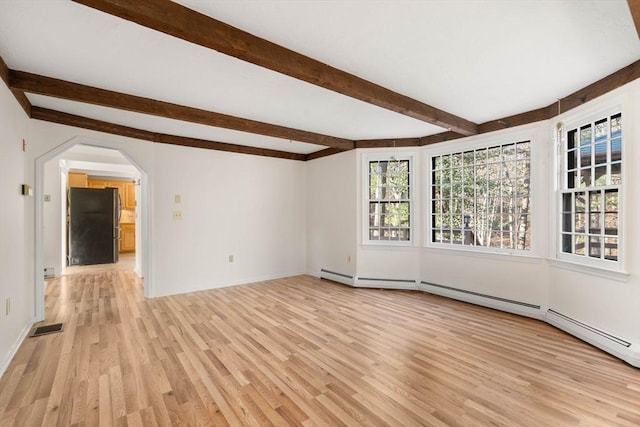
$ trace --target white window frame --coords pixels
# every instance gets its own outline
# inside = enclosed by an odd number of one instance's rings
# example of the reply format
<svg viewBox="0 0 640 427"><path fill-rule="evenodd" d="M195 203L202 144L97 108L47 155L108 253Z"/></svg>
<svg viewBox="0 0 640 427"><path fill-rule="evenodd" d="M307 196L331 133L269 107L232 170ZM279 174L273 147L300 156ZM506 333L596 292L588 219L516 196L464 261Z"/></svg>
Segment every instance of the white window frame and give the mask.
<svg viewBox="0 0 640 427"><path fill-rule="evenodd" d="M416 222L417 217L415 210L418 205L416 202L416 191L415 187L416 183L417 165L415 160L416 152L394 152L396 150L373 153L367 153L362 155L362 200L361 205L362 209L361 222L362 244L374 246L397 246L404 247L413 246L416 241L416 235L418 228ZM379 161L409 161L409 240L373 240L369 238L369 163Z"/></svg>
<svg viewBox="0 0 640 427"><path fill-rule="evenodd" d="M541 228L538 217L540 213L536 207L536 195L540 189L535 164L540 161L536 144L536 130L509 131L502 135L483 136L472 142L461 145L457 145L449 143L439 147L430 148L425 154L425 169L424 210L425 214L424 219L425 223L423 239L427 248L438 250L448 250L481 254L489 256L503 256L535 259L539 258L537 246L537 234ZM529 195L530 201L529 215L531 216L531 240L530 249L524 250L435 242L431 241L433 229L432 224L432 172L433 158L437 156L516 143L524 141L530 141L530 191Z"/></svg>
<svg viewBox="0 0 640 427"><path fill-rule="evenodd" d="M556 207L555 212L556 219L555 242L555 259L578 266L583 266L596 269L624 273L626 264L625 235L626 230L624 210L625 204L625 196L627 184L626 179L627 174L626 169L628 162L625 162L628 121L633 119L626 116L621 105L608 108L591 109L579 115L569 116L564 123L556 151L557 191ZM563 196L568 188L567 183L567 156L568 132L575 129L579 131L582 126L594 123L605 118L609 119L618 113L622 114L621 167L621 183L617 185L594 186L581 188L576 190L585 192L597 190L603 190L615 188L618 192L618 261L609 260L563 252Z"/></svg>

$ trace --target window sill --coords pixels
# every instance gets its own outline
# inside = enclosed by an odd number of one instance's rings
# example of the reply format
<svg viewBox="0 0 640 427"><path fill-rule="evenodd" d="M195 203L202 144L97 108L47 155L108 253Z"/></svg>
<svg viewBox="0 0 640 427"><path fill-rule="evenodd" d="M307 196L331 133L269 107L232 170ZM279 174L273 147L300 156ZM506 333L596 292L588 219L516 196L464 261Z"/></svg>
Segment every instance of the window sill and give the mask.
<svg viewBox="0 0 640 427"><path fill-rule="evenodd" d="M361 244L362 249L386 249L391 248L406 249L410 249L415 247L412 241L366 241Z"/></svg>
<svg viewBox="0 0 640 427"><path fill-rule="evenodd" d="M588 275L592 275L621 282L627 282L629 276L628 272L599 267L558 259L549 259L549 264L555 267L573 271Z"/></svg>
<svg viewBox="0 0 640 427"><path fill-rule="evenodd" d="M514 262L538 264L544 259L534 254L512 253L503 252L483 251L469 249L461 245L461 248L451 247L427 246L423 248L428 252L440 253L445 252L452 255L468 257L473 257L485 259L489 259Z"/></svg>

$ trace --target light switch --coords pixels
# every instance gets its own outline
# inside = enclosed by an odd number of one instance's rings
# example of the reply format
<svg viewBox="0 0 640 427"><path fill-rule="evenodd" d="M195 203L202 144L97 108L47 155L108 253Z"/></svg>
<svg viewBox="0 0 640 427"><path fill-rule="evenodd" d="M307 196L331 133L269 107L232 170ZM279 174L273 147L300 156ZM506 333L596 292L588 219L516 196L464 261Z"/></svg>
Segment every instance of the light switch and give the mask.
<svg viewBox="0 0 640 427"><path fill-rule="evenodd" d="M181 195L179 194L175 194L174 198L174 202L177 204L181 203Z"/></svg>

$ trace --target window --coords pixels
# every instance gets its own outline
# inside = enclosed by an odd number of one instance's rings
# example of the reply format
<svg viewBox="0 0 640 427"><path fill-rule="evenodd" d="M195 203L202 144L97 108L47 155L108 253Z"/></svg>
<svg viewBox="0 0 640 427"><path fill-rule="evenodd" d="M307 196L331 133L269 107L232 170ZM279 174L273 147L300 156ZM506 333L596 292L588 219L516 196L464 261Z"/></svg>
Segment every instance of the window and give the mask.
<svg viewBox="0 0 640 427"><path fill-rule="evenodd" d="M620 238L619 225L619 196L621 188L622 158L622 119L619 113L569 130L566 135L566 143L563 149L563 172L561 236L561 252L587 258L618 262Z"/></svg>
<svg viewBox="0 0 640 427"><path fill-rule="evenodd" d="M368 161L368 241L400 241L409 242L411 236L410 163L409 159L395 160L397 159Z"/></svg>
<svg viewBox="0 0 640 427"><path fill-rule="evenodd" d="M529 141L518 142L440 155L431 157L432 186L431 191L431 243L461 245L509 250L531 250L530 179L531 145Z"/></svg>

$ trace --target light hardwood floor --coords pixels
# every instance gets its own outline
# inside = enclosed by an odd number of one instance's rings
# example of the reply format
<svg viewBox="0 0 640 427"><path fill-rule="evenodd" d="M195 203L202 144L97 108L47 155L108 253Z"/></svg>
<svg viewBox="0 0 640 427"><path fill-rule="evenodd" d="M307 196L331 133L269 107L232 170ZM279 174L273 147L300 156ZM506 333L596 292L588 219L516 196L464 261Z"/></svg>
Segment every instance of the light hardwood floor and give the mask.
<svg viewBox="0 0 640 427"><path fill-rule="evenodd" d="M143 299L140 281L130 271L101 271L62 277L48 285L46 300L47 322L65 322L63 333L26 339L0 382L0 426L134 425L255 425L486 426L640 426L640 371L542 322L416 292L355 289L305 276L148 300Z"/></svg>

